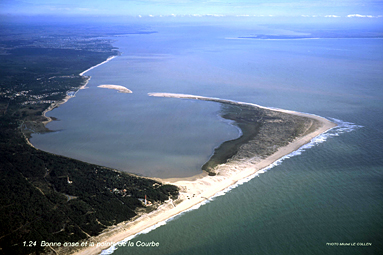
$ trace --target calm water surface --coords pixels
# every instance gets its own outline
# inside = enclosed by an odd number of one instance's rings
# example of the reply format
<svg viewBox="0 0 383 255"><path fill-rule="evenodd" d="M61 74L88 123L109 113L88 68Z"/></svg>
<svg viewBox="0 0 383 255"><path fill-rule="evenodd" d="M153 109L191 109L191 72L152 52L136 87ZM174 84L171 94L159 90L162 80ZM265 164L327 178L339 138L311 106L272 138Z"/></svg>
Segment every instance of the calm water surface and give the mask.
<svg viewBox="0 0 383 255"><path fill-rule="evenodd" d="M189 176L199 172L199 168L222 141L238 136L238 130L219 118L220 105L209 102L146 97L148 92L172 92L211 96L306 112L334 119L340 126L330 132L311 148L303 150L262 174L226 192L224 196L217 196L197 209L182 214L147 233L136 236L130 241L157 241L161 246L153 248L124 247L116 249L113 254L376 254L382 254L383 204L383 152L380 147L383 142L382 100L383 96L383 56L382 39L240 40L228 38L247 35L247 31L207 27L163 27L155 34L120 37L115 44L122 51L123 55L87 73L92 76L87 89L79 92L75 98L48 114L61 120L50 123L48 127L59 132L33 136L32 143L45 150L149 176ZM134 94L120 94L115 91L97 88L101 84L123 85L132 90ZM339 246L335 243L356 243L355 247ZM357 243L372 243L371 246L358 246Z"/></svg>

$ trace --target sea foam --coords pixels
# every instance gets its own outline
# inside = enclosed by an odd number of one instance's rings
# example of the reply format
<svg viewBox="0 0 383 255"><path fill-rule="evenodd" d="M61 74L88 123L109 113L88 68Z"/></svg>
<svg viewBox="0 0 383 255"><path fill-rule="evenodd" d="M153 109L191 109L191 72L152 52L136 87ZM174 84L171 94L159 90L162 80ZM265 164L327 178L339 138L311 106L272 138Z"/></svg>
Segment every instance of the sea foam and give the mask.
<svg viewBox="0 0 383 255"><path fill-rule="evenodd" d="M268 166L258 171L252 175L238 181L231 186L217 193L213 196L196 205L170 218L156 224L134 235L128 237L122 241L117 243L109 248L101 252L102 255L106 255L111 254L120 246L129 241L142 234L146 234L164 225L173 220L178 218L184 214L194 210L198 209L202 206L209 203L218 197L222 196L241 185L245 184L254 178L257 177L271 169L279 165L286 159L296 156L301 155L304 151L324 142L329 138L338 136L341 134L351 132L355 130L363 127L363 126L333 118L328 118L333 122L337 124L337 126L315 137L308 143L302 146L297 150L290 153L282 157L274 162Z"/></svg>

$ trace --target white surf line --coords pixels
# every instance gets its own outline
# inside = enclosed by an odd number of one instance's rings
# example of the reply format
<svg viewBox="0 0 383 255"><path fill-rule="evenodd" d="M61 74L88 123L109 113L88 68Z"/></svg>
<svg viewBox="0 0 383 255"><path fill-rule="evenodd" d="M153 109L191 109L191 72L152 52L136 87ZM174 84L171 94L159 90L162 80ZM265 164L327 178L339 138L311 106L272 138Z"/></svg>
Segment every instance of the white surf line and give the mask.
<svg viewBox="0 0 383 255"><path fill-rule="evenodd" d="M79 90L86 88L86 86L88 83L91 77L89 75L85 83L80 87L77 90L73 91L73 95L68 95L63 99L59 101L53 103L46 109L42 112L42 116L46 118L48 120L42 122L45 125L52 121L52 118L46 116L46 114L56 108L65 103L70 99L74 97L75 97ZM86 70L79 74L80 76L84 76L84 74L90 70L108 62L118 56L110 56L112 57L108 57L107 60L104 61ZM67 93L69 92L68 90Z"/></svg>
<svg viewBox="0 0 383 255"><path fill-rule="evenodd" d="M185 197L180 192L181 200L174 208L173 204L167 203L163 204L156 210L133 221L120 224L119 230L115 232L106 232L104 237L99 234L97 241L104 242L108 242L111 244L101 247L88 247L83 250L78 251L76 254L110 254L117 248L138 235L147 233L154 229L159 227L187 212L194 210L222 195L273 167L279 164L285 159L300 154L302 150L310 148L316 144L326 140L320 136L336 126L336 124L326 119L321 117L322 127L311 133L299 138L286 146L279 148L277 152L259 161L258 157L250 158L244 161L233 161L219 165L221 175L213 176L206 175L195 180L185 180L181 179L169 181L163 180L164 182L181 187L185 190ZM165 93L149 93L150 96L197 99L222 103L249 105L260 107L265 109L276 110L254 104L237 102L235 101L204 97L192 95ZM307 116L307 114L290 111L293 113Z"/></svg>
<svg viewBox="0 0 383 255"><path fill-rule="evenodd" d="M93 66L79 74L80 76L84 76L85 73L97 67L110 61L116 57L118 56L111 56L107 58L108 59L104 61L94 66Z"/></svg>

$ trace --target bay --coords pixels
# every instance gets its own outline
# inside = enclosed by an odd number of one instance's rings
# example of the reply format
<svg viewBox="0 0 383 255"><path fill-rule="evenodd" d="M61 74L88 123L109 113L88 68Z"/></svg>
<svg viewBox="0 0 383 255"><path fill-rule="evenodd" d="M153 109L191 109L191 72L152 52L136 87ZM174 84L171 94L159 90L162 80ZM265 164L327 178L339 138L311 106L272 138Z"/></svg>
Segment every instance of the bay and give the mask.
<svg viewBox="0 0 383 255"><path fill-rule="evenodd" d="M146 97L148 92L172 92L216 97L311 113L332 119L340 126L331 131L323 141L282 162L278 165L201 206L178 216L147 233L141 234L130 240L136 245L136 241L158 242L160 247L120 247L112 254L378 254L382 252L383 205L382 200L383 157L381 147L383 140L382 106L383 92L383 52L381 39L342 39L274 40L233 39L250 32L244 29L187 26L157 27L158 33L147 35L133 35L120 38L115 44L124 54L86 74L92 76L88 89L80 92L73 99L48 114L61 119L47 127L60 132L33 136L32 143L38 147L43 143L57 145L68 139L69 151L78 150L73 154L94 155L102 162L110 158L108 151L120 154L119 144L135 149L154 140L153 145L141 149L153 156L151 170L138 170L143 158L133 154L131 159L139 159L137 165L126 167L127 171L135 169L143 175L190 176L199 172L198 167L206 161L214 148L223 141L238 136L238 130L219 118L220 105L209 102ZM96 88L103 83L123 85L132 90L134 94L120 94L115 91ZM162 169L171 168L170 160L160 161L166 157L177 156L177 164L170 173ZM191 155L198 160L180 170ZM63 134L58 142L45 142L51 137ZM165 144L174 146L174 151L161 150ZM121 134L132 131L131 138L121 139ZM91 143L91 151L80 143ZM86 137L86 142L73 143ZM193 147L199 152L189 152ZM165 137L161 142L157 137ZM152 146L159 146L151 151Z"/></svg>

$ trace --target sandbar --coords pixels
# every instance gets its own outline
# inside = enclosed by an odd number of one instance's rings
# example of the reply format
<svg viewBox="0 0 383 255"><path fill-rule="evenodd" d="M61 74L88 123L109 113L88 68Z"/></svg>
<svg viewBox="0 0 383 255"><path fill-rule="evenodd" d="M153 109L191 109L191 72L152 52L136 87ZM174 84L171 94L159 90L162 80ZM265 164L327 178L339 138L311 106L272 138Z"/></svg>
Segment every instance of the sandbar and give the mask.
<svg viewBox="0 0 383 255"><path fill-rule="evenodd" d="M115 58L117 56L111 56L109 57L104 61L94 66L93 66L79 74L80 76L84 76L86 72L87 72L95 68L108 62Z"/></svg>
<svg viewBox="0 0 383 255"><path fill-rule="evenodd" d="M132 91L125 87L120 85L100 85L97 87L111 89L117 90L120 93L132 93Z"/></svg>
<svg viewBox="0 0 383 255"><path fill-rule="evenodd" d="M156 179L161 181L166 184L172 184L180 187L180 194L177 200L169 200L150 213L144 214L132 220L110 227L96 237L91 237L88 241L97 244L110 243L114 244L139 233L144 230L168 219L210 198L219 192L256 173L261 170L266 168L284 156L290 154L309 142L314 138L335 127L336 124L322 117L314 115L280 109L276 109L250 104L216 98L211 98L191 95L164 93L150 93L149 96L181 98L213 101L223 103L250 105L274 111L282 112L294 115L310 118L318 121L319 123L312 132L307 132L303 135L297 137L285 146L279 148L272 154L264 158L252 157L245 159L228 161L215 167L215 171L216 175L210 176L205 172L193 177L188 178ZM97 254L106 249L111 245L101 246L96 245L92 247L85 247L76 251L71 251L75 254Z"/></svg>
<svg viewBox="0 0 383 255"><path fill-rule="evenodd" d="M45 125L52 121L52 118L51 118L47 116L46 115L47 112L51 111L61 105L67 102L70 98L74 97L79 90L85 89L91 78L90 76L85 76L85 73L95 68L108 62L116 57L117 56L110 56L112 57L108 57L107 60L104 61L94 66L93 66L86 70L80 73L79 76L82 76L86 78L84 83L75 91L73 95L66 95L63 99L53 103L45 110L42 112L42 116L46 118L46 121L42 121L43 125ZM29 141L27 138L27 143L31 145L34 149L35 148ZM128 92L126 93L130 93L132 92Z"/></svg>

